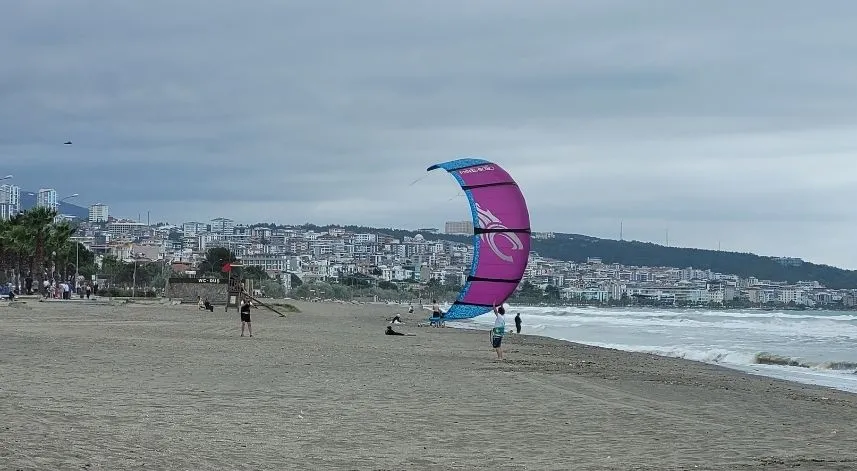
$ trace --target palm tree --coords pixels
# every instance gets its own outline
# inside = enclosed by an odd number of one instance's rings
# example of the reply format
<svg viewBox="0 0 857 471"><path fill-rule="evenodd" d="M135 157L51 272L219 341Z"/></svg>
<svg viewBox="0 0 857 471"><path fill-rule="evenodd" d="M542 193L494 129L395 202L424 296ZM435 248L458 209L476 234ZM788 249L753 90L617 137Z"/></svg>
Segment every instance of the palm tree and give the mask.
<svg viewBox="0 0 857 471"><path fill-rule="evenodd" d="M45 278L45 251L47 239L57 213L54 209L43 207L37 207L29 210L23 213L23 225L34 244L34 254L30 264L30 271L35 278L36 286L40 289Z"/></svg>
<svg viewBox="0 0 857 471"><path fill-rule="evenodd" d="M62 271L65 278L67 265L74 255L74 245L68 243L71 237L77 229L66 221L62 221L51 225L48 229L45 240L45 253L57 253L56 259L52 261L52 271L58 271L56 265L56 260L63 259Z"/></svg>
<svg viewBox="0 0 857 471"><path fill-rule="evenodd" d="M31 259L34 252L34 248L32 238L25 223L23 214L18 214L6 221L0 221L0 267L4 271L9 272L16 282L19 282L22 277L23 267L31 263Z"/></svg>
<svg viewBox="0 0 857 471"><path fill-rule="evenodd" d="M0 220L0 270L4 274L9 274L12 270L14 264L15 254L12 241L12 229L14 223L10 220ZM5 279L0 279L0 282L5 282Z"/></svg>

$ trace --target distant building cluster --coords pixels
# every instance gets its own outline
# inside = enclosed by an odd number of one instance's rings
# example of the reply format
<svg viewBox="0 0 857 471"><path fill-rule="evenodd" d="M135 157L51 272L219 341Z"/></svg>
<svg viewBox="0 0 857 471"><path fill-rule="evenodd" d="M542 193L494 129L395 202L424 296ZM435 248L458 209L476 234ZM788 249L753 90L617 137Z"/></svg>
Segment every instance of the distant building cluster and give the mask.
<svg viewBox="0 0 857 471"><path fill-rule="evenodd" d="M111 255L125 261L146 260L172 264L173 271L194 274L208 249L220 247L230 250L247 266L257 267L273 276L279 275L288 290L292 274L303 281L337 282L355 274L375 281L421 283L435 280L444 284L460 286L466 282L473 256L472 244L443 240L429 240L422 235L400 238L382 232L351 232L337 226L320 232L299 226L243 225L224 217L205 222L191 221L178 225L159 224L151 226L137 221L110 217L108 205L98 203L89 207L89 219L81 223L75 238L99 256ZM543 290L552 290L561 300L608 304L628 300L642 303L683 306L740 303L759 305L776 304L812 307L837 303L847 306L857 305L854 291L829 289L812 280L791 284L691 268L630 266L605 263L597 257L580 263L549 259L531 251L524 279ZM0 216L14 214L20 210L20 188L3 184L0 188ZM473 235L473 221L447 221L444 228L446 234ZM38 206L55 207L58 203L55 189L40 189L37 200ZM804 262L797 258L779 257L775 261L786 266L798 266ZM551 232L532 232L533 239L550 239L556 236ZM437 234L438 229L428 228L422 233Z"/></svg>
<svg viewBox="0 0 857 471"><path fill-rule="evenodd" d="M827 288L815 281L804 281L793 284L763 280L754 277L744 278L731 274L724 274L692 268L629 266L617 264L606 264L597 258L590 258L584 263L565 262L540 257L534 253L530 257L526 278L543 289L552 286L558 289L562 299L605 303L630 299L650 304L686 306L716 304L743 303L754 305L776 304L811 307L840 303L849 306L857 305L854 290L836 290Z"/></svg>

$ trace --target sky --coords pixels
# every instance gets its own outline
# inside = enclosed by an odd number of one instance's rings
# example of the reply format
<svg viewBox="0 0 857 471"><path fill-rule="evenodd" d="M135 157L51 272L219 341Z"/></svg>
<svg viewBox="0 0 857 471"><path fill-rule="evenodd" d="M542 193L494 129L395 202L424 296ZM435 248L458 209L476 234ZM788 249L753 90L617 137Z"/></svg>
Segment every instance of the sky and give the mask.
<svg viewBox="0 0 857 471"><path fill-rule="evenodd" d="M470 218L466 200L449 174L425 171L429 165L462 157L482 157L505 167L519 183L530 209L532 230L576 233L608 238L634 240L781 256L857 269L853 239L857 226L857 36L852 33L857 2L830 0L824 2L712 0L468 0L332 0L235 2L231 0L32 0L4 3L0 27L0 175L14 174L13 183L25 189L54 188L61 194L79 193L76 204L106 203L114 216L174 223L228 217L240 222L363 224L384 227L443 227L444 221Z"/></svg>

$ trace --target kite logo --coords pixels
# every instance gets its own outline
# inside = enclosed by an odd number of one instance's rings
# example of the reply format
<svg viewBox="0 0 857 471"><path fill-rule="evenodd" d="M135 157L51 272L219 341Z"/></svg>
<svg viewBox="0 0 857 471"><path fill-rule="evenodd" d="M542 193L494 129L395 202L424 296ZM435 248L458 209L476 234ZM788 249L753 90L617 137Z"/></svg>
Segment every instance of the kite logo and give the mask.
<svg viewBox="0 0 857 471"><path fill-rule="evenodd" d="M481 237L489 246L494 253L501 259L510 263L513 261L513 257L502 252L496 245L495 237L499 235L507 239L512 246L512 250L521 250L523 246L522 242L515 233L499 232L492 232L490 233L483 233ZM508 229L497 216L496 216L489 210L484 209L476 202L476 208L480 227L484 229Z"/></svg>
<svg viewBox="0 0 857 471"><path fill-rule="evenodd" d="M484 165L482 166L466 168L459 171L459 174L466 174L482 172L487 171L491 171L495 170L495 167L491 165Z"/></svg>

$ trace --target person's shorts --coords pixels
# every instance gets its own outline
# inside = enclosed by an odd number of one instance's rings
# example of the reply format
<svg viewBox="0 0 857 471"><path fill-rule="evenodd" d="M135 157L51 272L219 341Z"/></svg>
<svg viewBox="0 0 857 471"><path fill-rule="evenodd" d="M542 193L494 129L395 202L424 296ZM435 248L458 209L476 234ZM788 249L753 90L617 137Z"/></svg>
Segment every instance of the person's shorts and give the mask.
<svg viewBox="0 0 857 471"><path fill-rule="evenodd" d="M492 336L492 344L493 348L500 348L502 340L503 337L499 336Z"/></svg>
<svg viewBox="0 0 857 471"><path fill-rule="evenodd" d="M251 322L250 314L248 313L241 313L241 321L244 322Z"/></svg>

